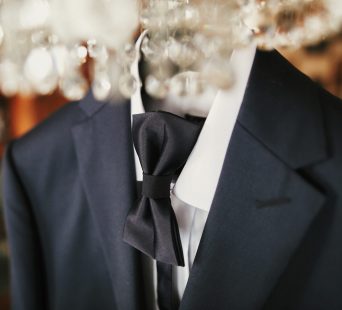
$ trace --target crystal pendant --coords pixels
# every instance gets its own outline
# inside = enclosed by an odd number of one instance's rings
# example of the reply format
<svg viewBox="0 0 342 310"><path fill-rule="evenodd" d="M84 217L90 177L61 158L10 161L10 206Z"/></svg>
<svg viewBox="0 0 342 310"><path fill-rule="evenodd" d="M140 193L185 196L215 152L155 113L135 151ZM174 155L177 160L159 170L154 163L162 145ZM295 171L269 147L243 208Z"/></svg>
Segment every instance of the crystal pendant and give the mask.
<svg viewBox="0 0 342 310"><path fill-rule="evenodd" d="M127 72L120 76L118 83L119 83L118 87L121 94L126 98L130 98L134 93L137 90L138 84L135 78L128 72Z"/></svg>
<svg viewBox="0 0 342 310"><path fill-rule="evenodd" d="M145 81L145 89L148 94L153 97L159 99L163 99L166 97L168 90L168 88L165 81L162 81L158 79L152 75L147 76L147 77Z"/></svg>
<svg viewBox="0 0 342 310"><path fill-rule="evenodd" d="M216 54L221 50L224 45L224 39L218 36L210 36L208 37L202 34L196 34L194 37L193 41L195 46L203 53L206 58L209 58Z"/></svg>
<svg viewBox="0 0 342 310"><path fill-rule="evenodd" d="M95 98L100 101L106 100L109 97L111 89L111 85L109 81L108 76L99 76L94 79L92 83L92 90Z"/></svg>
<svg viewBox="0 0 342 310"><path fill-rule="evenodd" d="M143 28L144 29L151 29L151 16L149 8L142 10L141 14L140 15L140 21Z"/></svg>
<svg viewBox="0 0 342 310"><path fill-rule="evenodd" d="M9 80L2 81L1 84L1 93L5 95L7 97L11 97L17 94L19 90L19 85L18 80L12 79L13 80L7 79Z"/></svg>
<svg viewBox="0 0 342 310"><path fill-rule="evenodd" d="M88 40L87 43L87 49L90 57L97 60L97 62L105 63L108 59L109 56L107 48L105 46L98 44L96 40Z"/></svg>
<svg viewBox="0 0 342 310"><path fill-rule="evenodd" d="M212 85L220 89L229 89L234 82L234 76L232 68L228 58L212 58L204 62L202 66L201 73L202 77L206 80Z"/></svg>
<svg viewBox="0 0 342 310"><path fill-rule="evenodd" d="M167 58L166 42L164 39L157 36L153 39L146 36L143 40L141 47L141 51L142 51L148 62L152 63L153 64L157 64L165 61Z"/></svg>
<svg viewBox="0 0 342 310"><path fill-rule="evenodd" d="M33 88L38 94L42 95L46 95L52 93L56 88L58 84L58 74L54 64L54 61L50 52L48 49L41 47L31 50L25 62L24 67L24 74L25 78L29 81Z"/></svg>
<svg viewBox="0 0 342 310"><path fill-rule="evenodd" d="M124 46L123 53L119 56L121 56L121 58L125 63L129 65L133 63L136 59L137 54L135 48L135 46L131 44L127 44Z"/></svg>
<svg viewBox="0 0 342 310"><path fill-rule="evenodd" d="M253 12L253 13L246 16L243 21L246 26L253 31L256 36L265 36L274 37L274 36L276 32L276 25L273 19L273 16L266 10L259 11L261 10Z"/></svg>
<svg viewBox="0 0 342 310"><path fill-rule="evenodd" d="M83 98L87 92L88 88L88 84L86 80L81 74L81 73L77 71L73 71L66 73L60 82L60 89L65 97L70 100L74 101L79 100Z"/></svg>
<svg viewBox="0 0 342 310"><path fill-rule="evenodd" d="M170 30L180 29L183 22L183 11L178 8L174 8L176 9L170 10L167 13L166 19L167 17L167 25Z"/></svg>
<svg viewBox="0 0 342 310"><path fill-rule="evenodd" d="M172 62L182 68L186 68L194 64L197 60L199 55L198 56L198 51L192 42L191 38L187 36L185 36L178 40L172 37L169 39L168 54Z"/></svg>
<svg viewBox="0 0 342 310"><path fill-rule="evenodd" d="M205 84L203 80L201 78L198 72L186 71L188 72L183 72L176 75L170 80L170 93L180 97L187 96L197 96L203 93L205 89Z"/></svg>
<svg viewBox="0 0 342 310"><path fill-rule="evenodd" d="M69 51L69 59L70 65L76 67L80 65L85 63L87 59L88 52L86 47L80 44L75 44Z"/></svg>
<svg viewBox="0 0 342 310"><path fill-rule="evenodd" d="M45 46L49 44L49 33L45 30L36 30L38 31L34 31L31 35L31 42L36 46Z"/></svg>
<svg viewBox="0 0 342 310"><path fill-rule="evenodd" d="M232 42L233 46L242 47L250 45L253 41L253 33L244 23L240 22L232 30ZM225 44L231 49L232 47L228 45L230 44Z"/></svg>
<svg viewBox="0 0 342 310"><path fill-rule="evenodd" d="M195 29L200 25L201 21L199 11L195 6L189 5L185 5L184 10L184 26L189 29Z"/></svg>
<svg viewBox="0 0 342 310"><path fill-rule="evenodd" d="M158 8L148 8L144 10L143 10L141 14L140 19L142 26L144 29L155 30L153 31L163 28L165 23L158 13L159 13L157 9Z"/></svg>
<svg viewBox="0 0 342 310"><path fill-rule="evenodd" d="M4 60L4 61L0 63L0 82L1 80L0 86L2 94L9 97L14 96L19 90L19 75L18 68L15 63L12 62L8 60Z"/></svg>
<svg viewBox="0 0 342 310"><path fill-rule="evenodd" d="M69 66L68 65L68 57L69 53L67 48L63 45L56 45L51 47L50 51L54 61L54 64L58 73L59 76L63 76Z"/></svg>
<svg viewBox="0 0 342 310"><path fill-rule="evenodd" d="M201 21L200 14L197 8L194 6L187 4L183 5L179 5L175 7L175 8L168 11L167 18L167 24L170 29L175 30L179 29L184 28L191 30L191 29L195 29L199 26Z"/></svg>
<svg viewBox="0 0 342 310"><path fill-rule="evenodd" d="M101 68L101 67L95 64L92 85L92 89L94 96L97 100L106 100L109 96L111 92L112 87L111 86L110 78L105 68Z"/></svg>
<svg viewBox="0 0 342 310"><path fill-rule="evenodd" d="M171 61L165 61L155 65L149 65L146 67L146 71L152 75L157 79L161 81L165 81L171 78L174 74L178 72L178 70Z"/></svg>

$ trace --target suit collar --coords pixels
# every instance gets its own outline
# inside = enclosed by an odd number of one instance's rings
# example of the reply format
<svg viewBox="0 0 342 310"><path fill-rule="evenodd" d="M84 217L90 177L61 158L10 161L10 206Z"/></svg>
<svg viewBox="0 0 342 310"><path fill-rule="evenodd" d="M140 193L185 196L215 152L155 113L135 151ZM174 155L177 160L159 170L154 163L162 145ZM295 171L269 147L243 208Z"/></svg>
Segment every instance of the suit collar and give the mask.
<svg viewBox="0 0 342 310"><path fill-rule="evenodd" d="M270 52L258 51L253 66L238 120L247 130L278 157L294 169L307 166L325 159L327 155L327 151L323 120L320 104L318 100L318 87L308 78L296 69L276 51Z"/></svg>

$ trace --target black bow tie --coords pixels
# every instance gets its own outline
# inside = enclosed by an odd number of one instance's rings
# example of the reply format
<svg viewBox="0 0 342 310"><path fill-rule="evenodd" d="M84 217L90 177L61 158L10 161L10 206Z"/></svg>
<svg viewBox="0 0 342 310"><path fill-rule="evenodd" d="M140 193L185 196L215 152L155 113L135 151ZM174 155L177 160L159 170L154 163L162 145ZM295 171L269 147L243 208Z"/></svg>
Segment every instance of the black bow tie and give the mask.
<svg viewBox="0 0 342 310"><path fill-rule="evenodd" d="M182 118L166 112L149 112L143 114L133 115L133 121L132 132L134 145L141 163L143 173L142 196L139 201L130 211L127 217L124 232L124 241L146 254L160 262L173 265L184 266L184 259L177 221L170 200L170 183L184 165L196 141L201 129L201 124L188 121Z"/></svg>

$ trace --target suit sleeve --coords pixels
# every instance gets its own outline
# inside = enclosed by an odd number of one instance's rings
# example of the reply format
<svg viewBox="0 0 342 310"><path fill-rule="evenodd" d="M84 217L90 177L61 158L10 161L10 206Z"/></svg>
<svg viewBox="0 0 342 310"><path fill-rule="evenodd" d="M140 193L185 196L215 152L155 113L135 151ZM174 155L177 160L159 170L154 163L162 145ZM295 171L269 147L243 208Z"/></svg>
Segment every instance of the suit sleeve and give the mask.
<svg viewBox="0 0 342 310"><path fill-rule="evenodd" d="M13 155L13 144L10 144L6 150L3 162L3 192L5 212L5 223L9 241L11 273L11 282L12 310L44 310L48 309L45 303L43 264L42 253L37 228L32 209L15 165Z"/></svg>

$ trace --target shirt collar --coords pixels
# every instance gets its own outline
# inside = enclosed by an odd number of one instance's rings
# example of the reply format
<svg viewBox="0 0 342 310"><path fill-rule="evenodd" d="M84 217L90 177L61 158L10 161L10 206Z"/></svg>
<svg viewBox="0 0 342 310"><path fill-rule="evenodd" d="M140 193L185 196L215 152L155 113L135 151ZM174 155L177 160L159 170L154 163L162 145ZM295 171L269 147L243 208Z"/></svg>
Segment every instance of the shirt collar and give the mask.
<svg viewBox="0 0 342 310"><path fill-rule="evenodd" d="M243 49L235 50L231 57L231 62L235 76L235 83L229 90L217 92L204 125L197 141L173 189L173 192L177 198L189 205L203 210L209 212L215 193L230 140L244 96L255 55L256 49L255 45ZM131 115L145 112L140 92L142 83L140 82L138 65L140 58L140 47L146 31L139 38L136 44L137 57L131 68L131 72L138 81L138 88L131 98ZM137 154L135 153L136 179L141 181L143 174Z"/></svg>

